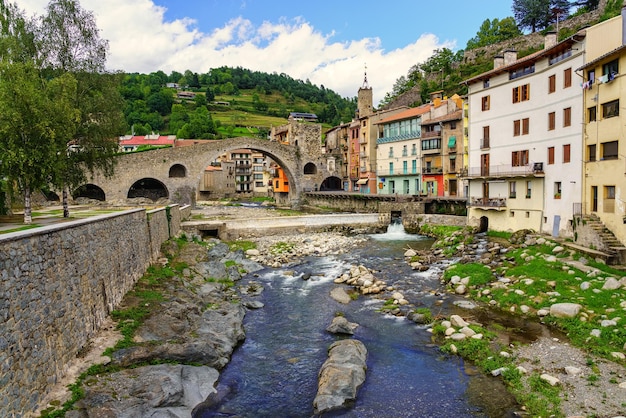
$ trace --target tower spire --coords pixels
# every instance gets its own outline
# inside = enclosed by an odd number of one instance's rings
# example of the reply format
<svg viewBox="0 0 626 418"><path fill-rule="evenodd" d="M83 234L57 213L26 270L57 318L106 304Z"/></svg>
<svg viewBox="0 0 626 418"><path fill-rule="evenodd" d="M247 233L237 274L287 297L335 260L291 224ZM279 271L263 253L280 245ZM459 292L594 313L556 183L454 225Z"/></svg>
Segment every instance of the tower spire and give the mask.
<svg viewBox="0 0 626 418"><path fill-rule="evenodd" d="M369 85L367 79L367 66L365 63L364 77L364 81L362 87L364 89L369 89Z"/></svg>

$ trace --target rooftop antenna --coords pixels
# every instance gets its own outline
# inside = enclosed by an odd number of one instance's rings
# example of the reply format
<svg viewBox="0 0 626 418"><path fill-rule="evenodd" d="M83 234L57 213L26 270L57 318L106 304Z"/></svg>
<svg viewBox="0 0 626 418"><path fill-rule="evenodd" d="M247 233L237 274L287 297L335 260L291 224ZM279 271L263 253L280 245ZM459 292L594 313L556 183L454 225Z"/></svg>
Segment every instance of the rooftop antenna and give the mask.
<svg viewBox="0 0 626 418"><path fill-rule="evenodd" d="M364 80L362 87L364 89L369 89L369 85L367 79L367 67L365 62Z"/></svg>

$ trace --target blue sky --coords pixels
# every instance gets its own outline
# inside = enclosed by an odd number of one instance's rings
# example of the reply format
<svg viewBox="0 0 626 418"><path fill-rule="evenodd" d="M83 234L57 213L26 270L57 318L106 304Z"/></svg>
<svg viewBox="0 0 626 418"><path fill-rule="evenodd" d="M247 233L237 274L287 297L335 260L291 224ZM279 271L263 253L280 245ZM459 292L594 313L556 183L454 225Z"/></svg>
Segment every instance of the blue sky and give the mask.
<svg viewBox="0 0 626 418"><path fill-rule="evenodd" d="M440 2L441 7L432 7L433 3L422 0L371 1L321 0L309 1L255 0L80 0L82 8L93 12L103 37L109 41L109 69L147 73L159 70L167 72L189 70L202 73L219 66L237 66L270 73L285 73L296 79L307 80L334 90L344 97L354 97L363 81L363 70L367 67L369 85L373 88L376 104L393 86L394 82L414 65L424 61L438 48L463 49L470 38L474 36L485 19L503 18L512 15L512 0L448 0ZM30 15L43 13L48 0L18 0L17 4Z"/></svg>

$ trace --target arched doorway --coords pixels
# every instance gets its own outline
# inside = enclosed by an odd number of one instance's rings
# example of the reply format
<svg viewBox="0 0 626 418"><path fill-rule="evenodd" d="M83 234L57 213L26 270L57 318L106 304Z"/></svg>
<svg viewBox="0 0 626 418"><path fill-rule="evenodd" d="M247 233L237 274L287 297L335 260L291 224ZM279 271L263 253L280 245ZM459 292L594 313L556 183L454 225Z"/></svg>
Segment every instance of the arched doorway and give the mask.
<svg viewBox="0 0 626 418"><path fill-rule="evenodd" d="M480 219L479 231L480 233L488 231L489 221L488 217L484 216L483 215Z"/></svg>
<svg viewBox="0 0 626 418"><path fill-rule="evenodd" d="M304 166L304 170L303 172L305 175L310 174L316 174L317 172L317 168L315 164L310 162Z"/></svg>
<svg viewBox="0 0 626 418"><path fill-rule="evenodd" d="M127 198L147 198L153 201L156 201L161 198L168 198L168 191L164 184L156 179L150 178L143 178L132 185L127 194Z"/></svg>
<svg viewBox="0 0 626 418"><path fill-rule="evenodd" d="M343 190L342 186L342 182L341 179L335 176L330 176L332 177L327 177L322 183L319 188L320 191L339 191Z"/></svg>

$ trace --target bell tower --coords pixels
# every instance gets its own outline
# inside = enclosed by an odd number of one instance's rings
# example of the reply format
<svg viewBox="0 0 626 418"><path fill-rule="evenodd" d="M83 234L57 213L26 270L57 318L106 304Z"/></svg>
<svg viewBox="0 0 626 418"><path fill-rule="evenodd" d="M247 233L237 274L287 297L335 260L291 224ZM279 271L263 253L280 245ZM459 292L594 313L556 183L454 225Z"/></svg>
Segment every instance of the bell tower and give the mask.
<svg viewBox="0 0 626 418"><path fill-rule="evenodd" d="M373 112L373 94L372 89L369 85L367 80L367 76L366 67L365 68L363 85L359 88L358 92L357 101L357 110L358 114L357 117L363 117L371 115Z"/></svg>

